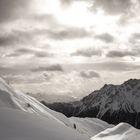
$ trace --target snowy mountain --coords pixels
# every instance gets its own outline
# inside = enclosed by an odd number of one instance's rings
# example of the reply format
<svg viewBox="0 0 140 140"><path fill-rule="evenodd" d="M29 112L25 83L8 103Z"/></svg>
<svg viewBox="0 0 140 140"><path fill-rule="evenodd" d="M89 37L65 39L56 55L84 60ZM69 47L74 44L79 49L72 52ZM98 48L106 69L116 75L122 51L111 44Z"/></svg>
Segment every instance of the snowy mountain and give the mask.
<svg viewBox="0 0 140 140"><path fill-rule="evenodd" d="M126 122L132 125L137 128L140 128L140 80L135 79L131 79L127 81L120 85L105 85L99 90L95 91L89 95L85 97L80 101L66 104L62 103L46 104L49 108L59 111L63 113L68 117L72 116L83 117L95 117L103 120L109 123L115 124L115 125L120 123L121 122Z"/></svg>
<svg viewBox="0 0 140 140"><path fill-rule="evenodd" d="M0 139L5 140L90 140L88 139L95 140L101 140L99 139L105 140L107 139L112 140L112 138L118 138L118 140L123 140L127 138L135 140L140 140L140 131L127 124L122 124L114 127L114 126L95 118L79 118L75 117L69 118L66 117L62 114L51 110L40 103L37 100L14 89L3 80L0 77Z"/></svg>

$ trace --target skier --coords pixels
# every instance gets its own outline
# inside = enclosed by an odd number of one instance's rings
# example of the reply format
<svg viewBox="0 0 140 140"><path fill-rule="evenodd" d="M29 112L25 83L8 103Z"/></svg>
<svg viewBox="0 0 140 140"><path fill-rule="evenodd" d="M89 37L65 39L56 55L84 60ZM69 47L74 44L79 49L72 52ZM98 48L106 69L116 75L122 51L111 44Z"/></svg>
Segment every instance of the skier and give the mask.
<svg viewBox="0 0 140 140"><path fill-rule="evenodd" d="M74 124L74 129L76 129L76 124Z"/></svg>

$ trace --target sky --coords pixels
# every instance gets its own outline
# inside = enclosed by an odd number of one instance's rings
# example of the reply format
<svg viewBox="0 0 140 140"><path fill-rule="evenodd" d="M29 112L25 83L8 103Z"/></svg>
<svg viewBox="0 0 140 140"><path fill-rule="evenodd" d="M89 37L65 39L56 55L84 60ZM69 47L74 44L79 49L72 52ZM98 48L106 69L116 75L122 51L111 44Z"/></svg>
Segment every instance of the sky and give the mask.
<svg viewBox="0 0 140 140"><path fill-rule="evenodd" d="M87 95L91 92L102 87L105 84L120 84L131 78L140 78L140 29L140 0L12 0L0 0L0 76L7 80L10 84L24 92L52 94L63 95L67 95L77 97L81 97Z"/></svg>

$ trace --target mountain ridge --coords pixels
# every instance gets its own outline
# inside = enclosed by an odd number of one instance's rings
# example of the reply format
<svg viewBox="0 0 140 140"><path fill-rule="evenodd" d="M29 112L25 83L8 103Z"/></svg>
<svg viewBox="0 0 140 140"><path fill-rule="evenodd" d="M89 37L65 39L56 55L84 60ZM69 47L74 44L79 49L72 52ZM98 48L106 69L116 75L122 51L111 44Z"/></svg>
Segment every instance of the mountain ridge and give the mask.
<svg viewBox="0 0 140 140"><path fill-rule="evenodd" d="M106 84L99 90L97 90L93 92L79 101L75 102L67 103L57 103L51 104L43 103L47 106L52 109L60 112L64 114L68 117L74 116L79 117L93 117L98 118L105 121L109 123L115 124L115 125L121 122L124 122L129 123L135 127L140 129L140 83L140 79L130 79L119 85L107 84Z"/></svg>

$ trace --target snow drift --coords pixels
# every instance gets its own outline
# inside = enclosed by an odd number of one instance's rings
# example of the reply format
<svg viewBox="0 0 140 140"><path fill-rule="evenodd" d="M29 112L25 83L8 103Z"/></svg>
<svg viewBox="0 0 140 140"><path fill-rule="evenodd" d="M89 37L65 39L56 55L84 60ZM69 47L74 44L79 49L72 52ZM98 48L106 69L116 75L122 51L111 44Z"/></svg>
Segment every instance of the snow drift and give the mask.
<svg viewBox="0 0 140 140"><path fill-rule="evenodd" d="M93 140L140 140L140 131L128 124L124 123L120 123L119 125L115 126L115 127L110 129L110 128L105 130L105 131L102 132L98 134L92 138L90 139Z"/></svg>

